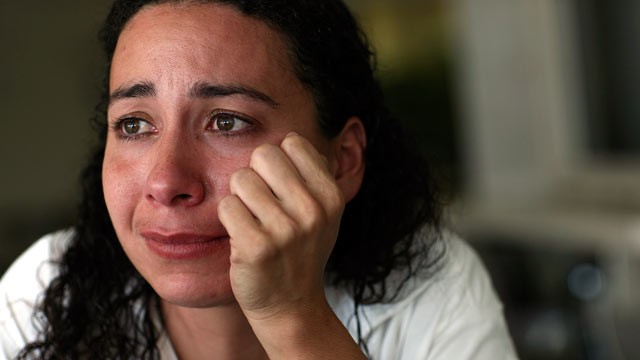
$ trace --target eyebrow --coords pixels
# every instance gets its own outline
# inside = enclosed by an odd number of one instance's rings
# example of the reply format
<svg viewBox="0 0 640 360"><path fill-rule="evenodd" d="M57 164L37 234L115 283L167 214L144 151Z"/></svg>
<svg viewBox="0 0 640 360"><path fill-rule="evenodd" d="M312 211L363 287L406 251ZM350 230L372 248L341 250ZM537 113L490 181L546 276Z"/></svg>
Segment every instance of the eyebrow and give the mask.
<svg viewBox="0 0 640 360"><path fill-rule="evenodd" d="M234 95L242 95L251 98L251 99L263 102L274 108L276 108L280 105L268 95L255 89L249 87L234 85L219 85L202 82L197 82L189 91L188 96L194 98L202 98L202 99Z"/></svg>
<svg viewBox="0 0 640 360"><path fill-rule="evenodd" d="M155 87L152 83L147 81L142 82L138 83L131 86L123 86L118 88L111 93L109 97L109 104L113 103L114 101L129 98L133 98L152 97L156 96L156 92Z"/></svg>
<svg viewBox="0 0 640 360"><path fill-rule="evenodd" d="M275 100L266 94L250 87L235 85L220 85L203 82L196 82L190 89L188 93L188 97L204 99L235 95L241 95L257 101L263 102L275 109L280 105ZM153 97L157 94L154 84L148 81L143 81L130 86L123 86L119 87L110 94L109 99L109 105L118 100L130 98L136 98Z"/></svg>

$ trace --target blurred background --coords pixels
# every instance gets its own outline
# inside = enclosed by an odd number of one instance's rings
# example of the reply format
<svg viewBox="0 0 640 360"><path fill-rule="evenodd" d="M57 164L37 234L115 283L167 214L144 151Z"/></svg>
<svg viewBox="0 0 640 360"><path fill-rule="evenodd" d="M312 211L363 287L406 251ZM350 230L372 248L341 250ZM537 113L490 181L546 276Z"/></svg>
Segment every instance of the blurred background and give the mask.
<svg viewBox="0 0 640 360"><path fill-rule="evenodd" d="M617 0L349 0L379 55L379 75L394 113L412 130L445 188L450 205L447 214L448 225L463 235L483 257L505 306L505 313L521 359L640 359L640 287L636 279L640 273L640 102L635 98L640 91L640 2ZM0 235L0 274L31 243L43 234L71 225L80 191L77 180L93 137L89 125L102 77L102 59L95 35L111 1L0 0Z"/></svg>

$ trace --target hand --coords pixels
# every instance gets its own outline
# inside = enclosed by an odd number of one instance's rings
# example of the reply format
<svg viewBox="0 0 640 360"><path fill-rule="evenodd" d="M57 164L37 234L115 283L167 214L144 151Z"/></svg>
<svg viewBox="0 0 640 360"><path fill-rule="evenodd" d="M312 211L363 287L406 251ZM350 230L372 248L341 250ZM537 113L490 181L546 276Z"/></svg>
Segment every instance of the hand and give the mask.
<svg viewBox="0 0 640 360"><path fill-rule="evenodd" d="M315 308L326 308L323 279L324 269L335 242L344 205L343 195L329 170L327 160L304 137L291 133L279 145L262 145L253 152L249 168L243 168L232 175L230 182L231 194L220 202L218 211L220 219L230 235L231 256L230 280L234 295L249 321L276 318L295 312L303 313Z"/></svg>

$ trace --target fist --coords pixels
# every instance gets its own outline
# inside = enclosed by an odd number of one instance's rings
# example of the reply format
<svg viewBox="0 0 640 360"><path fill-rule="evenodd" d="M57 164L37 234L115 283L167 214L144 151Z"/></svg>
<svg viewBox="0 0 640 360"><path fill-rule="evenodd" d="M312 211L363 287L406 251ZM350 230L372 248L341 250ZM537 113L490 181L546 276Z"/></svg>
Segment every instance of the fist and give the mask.
<svg viewBox="0 0 640 360"><path fill-rule="evenodd" d="M293 133L286 136L280 145L263 145L255 149L252 154L249 167L241 169L232 175L230 182L231 194L220 202L218 210L220 220L230 235L230 279L234 296L249 320L270 318L286 312L309 307L325 301L323 277L325 267L336 240L345 201L342 193L330 171L327 160L303 137Z"/></svg>

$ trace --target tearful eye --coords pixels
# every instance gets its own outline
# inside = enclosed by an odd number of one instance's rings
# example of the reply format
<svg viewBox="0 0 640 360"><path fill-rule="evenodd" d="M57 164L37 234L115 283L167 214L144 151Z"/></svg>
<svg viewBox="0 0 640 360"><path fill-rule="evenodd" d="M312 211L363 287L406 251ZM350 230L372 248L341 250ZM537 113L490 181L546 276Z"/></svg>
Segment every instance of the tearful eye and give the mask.
<svg viewBox="0 0 640 360"><path fill-rule="evenodd" d="M244 119L237 115L230 113L218 113L212 115L212 123L213 130L221 132L233 132L242 130L250 126L251 124L249 121Z"/></svg>
<svg viewBox="0 0 640 360"><path fill-rule="evenodd" d="M137 134L141 127L140 124L140 120L134 119L128 119L123 122L122 127L123 131L127 134Z"/></svg>
<svg viewBox="0 0 640 360"><path fill-rule="evenodd" d="M216 126L218 130L225 131L232 131L235 126L236 121L235 117L229 114L219 114L216 118Z"/></svg>
<svg viewBox="0 0 640 360"><path fill-rule="evenodd" d="M133 137L153 132L153 126L148 122L139 118L132 118L128 118L122 119L119 123L117 127L122 136L129 137Z"/></svg>

